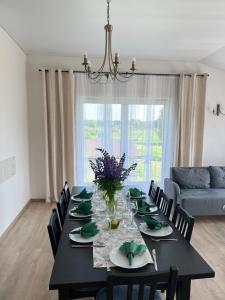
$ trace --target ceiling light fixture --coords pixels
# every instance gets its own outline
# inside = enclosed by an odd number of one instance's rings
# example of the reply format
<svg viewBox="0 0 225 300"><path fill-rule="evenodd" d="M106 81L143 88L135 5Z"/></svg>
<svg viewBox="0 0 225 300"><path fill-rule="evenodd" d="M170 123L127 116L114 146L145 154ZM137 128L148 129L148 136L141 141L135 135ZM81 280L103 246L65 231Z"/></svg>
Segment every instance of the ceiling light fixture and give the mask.
<svg viewBox="0 0 225 300"><path fill-rule="evenodd" d="M83 61L82 65L83 65L88 76L88 77L96 82L101 82L102 80L107 81L108 79L122 81L120 82L125 82L132 76L133 76L136 69L136 60L134 57L132 60L130 71L131 72L119 72L119 54L117 51L115 54L114 59L113 61L112 46L112 34L113 26L109 23L110 21L110 1L112 0L107 0L107 23L104 27L105 31L105 49L104 58L101 66L98 71L92 71L91 68L91 64L89 60L88 61L88 57L87 53L84 54ZM106 72L105 68L108 64L108 69Z"/></svg>

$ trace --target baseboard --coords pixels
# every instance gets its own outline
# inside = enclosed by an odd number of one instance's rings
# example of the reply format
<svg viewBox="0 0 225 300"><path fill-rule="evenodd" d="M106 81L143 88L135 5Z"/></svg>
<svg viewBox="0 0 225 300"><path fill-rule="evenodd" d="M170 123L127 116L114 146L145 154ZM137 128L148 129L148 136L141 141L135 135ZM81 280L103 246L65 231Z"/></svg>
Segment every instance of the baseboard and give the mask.
<svg viewBox="0 0 225 300"><path fill-rule="evenodd" d="M36 198L31 198L30 201L33 202L46 202L46 200L41 198L40 199Z"/></svg>
<svg viewBox="0 0 225 300"><path fill-rule="evenodd" d="M28 200L28 201L17 215L14 219L5 230L5 232L4 230L0 237L0 241L3 237L4 239L5 234L6 236L7 234L12 228L15 224L19 218L23 213L29 204L31 200Z"/></svg>

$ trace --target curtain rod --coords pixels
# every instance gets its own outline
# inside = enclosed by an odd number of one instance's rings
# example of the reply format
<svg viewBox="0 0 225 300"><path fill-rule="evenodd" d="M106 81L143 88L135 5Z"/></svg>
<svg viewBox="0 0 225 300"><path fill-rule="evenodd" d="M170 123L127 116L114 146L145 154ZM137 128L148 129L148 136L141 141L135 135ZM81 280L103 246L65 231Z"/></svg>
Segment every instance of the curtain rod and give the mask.
<svg viewBox="0 0 225 300"><path fill-rule="evenodd" d="M175 74L169 73L165 74L155 73L134 73L135 74L133 75L138 75L138 76L142 75L146 75L163 76L177 76L177 77L181 75L179 74ZM73 73L79 73L83 74L87 72L83 71L77 71L73 70ZM120 74L126 75L133 74L133 73L125 72L121 72ZM209 74L205 73L203 74L197 74L197 76L209 76ZM62 70L63 73L65 73L69 72L69 70ZM184 74L184 76L192 76L192 74ZM49 72L49 69L45 69L45 72ZM39 69L39 72L43 71L41 70L43 69ZM55 70L55 72L58 72L58 70ZM104 73L108 73L106 72L101 72Z"/></svg>

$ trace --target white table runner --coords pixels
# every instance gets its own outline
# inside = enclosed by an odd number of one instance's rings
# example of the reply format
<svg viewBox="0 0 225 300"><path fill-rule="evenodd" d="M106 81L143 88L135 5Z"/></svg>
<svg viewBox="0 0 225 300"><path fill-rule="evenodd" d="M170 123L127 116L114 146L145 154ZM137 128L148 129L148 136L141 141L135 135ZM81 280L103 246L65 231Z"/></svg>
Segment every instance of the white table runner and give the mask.
<svg viewBox="0 0 225 300"><path fill-rule="evenodd" d="M102 241L105 245L105 247L93 247L93 263L94 267L98 268L110 266L114 266L109 259L109 254L112 249L121 245L126 241L134 240L138 243L145 244L141 234L137 226L135 224L134 229L130 230L127 227L130 221L124 217L118 228L113 230L108 229L106 217L106 211L100 215L95 215L94 219L98 226L101 231L98 239L94 242L94 246L95 245ZM119 213L125 212L125 199L121 198L118 202L118 207L117 209ZM96 200L93 196L92 204L94 208L99 206L99 200ZM148 247L146 250L146 254L148 258L149 263L153 263L152 258L149 252ZM103 199L100 201L104 201Z"/></svg>

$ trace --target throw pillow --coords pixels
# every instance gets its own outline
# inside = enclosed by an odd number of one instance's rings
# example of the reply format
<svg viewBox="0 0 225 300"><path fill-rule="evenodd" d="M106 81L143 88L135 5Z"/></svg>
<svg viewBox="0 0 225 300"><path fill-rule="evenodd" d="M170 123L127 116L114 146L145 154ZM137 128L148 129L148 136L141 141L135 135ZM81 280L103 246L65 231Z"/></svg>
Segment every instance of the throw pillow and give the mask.
<svg viewBox="0 0 225 300"><path fill-rule="evenodd" d="M225 167L221 167L211 166L209 168L211 180L211 188L225 188Z"/></svg>
<svg viewBox="0 0 225 300"><path fill-rule="evenodd" d="M176 167L172 168L172 179L183 189L200 189L209 188L210 186L210 174L208 168L200 167Z"/></svg>

